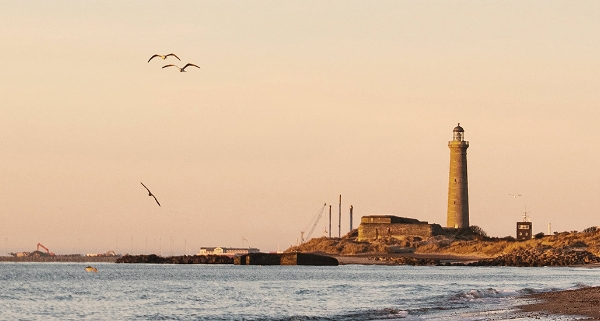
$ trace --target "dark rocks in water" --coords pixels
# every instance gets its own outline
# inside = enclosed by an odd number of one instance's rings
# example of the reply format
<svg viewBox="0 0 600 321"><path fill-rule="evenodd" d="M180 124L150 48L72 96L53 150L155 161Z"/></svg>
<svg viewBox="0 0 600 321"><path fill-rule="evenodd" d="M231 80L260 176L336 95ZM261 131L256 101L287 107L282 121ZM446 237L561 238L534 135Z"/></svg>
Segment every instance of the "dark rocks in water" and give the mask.
<svg viewBox="0 0 600 321"><path fill-rule="evenodd" d="M126 255L117 259L115 263L137 263L160 264L226 264L247 265L306 265L329 266L336 266L339 264L337 259L327 256L304 253L285 253L281 254L265 253L252 253L232 258L227 256L215 255L174 256L170 257L162 257L154 254L148 255Z"/></svg>
<svg viewBox="0 0 600 321"><path fill-rule="evenodd" d="M449 266L503 266L526 267L559 266L570 266L600 263L600 258L592 253L584 250L572 248L547 248L539 248L519 249L493 258L483 259L473 262L442 262L436 259L404 257L375 257L371 259L375 260L389 262L390 264L407 265L426 265Z"/></svg>
<svg viewBox="0 0 600 321"><path fill-rule="evenodd" d="M176 264L233 264L233 258L228 256L220 255L211 255L203 256L205 255L198 256L181 256L167 257L165 263Z"/></svg>
<svg viewBox="0 0 600 321"><path fill-rule="evenodd" d="M403 265L420 266L437 265L441 265L441 264L439 259L423 258L407 257L401 256L396 257L378 257L368 258L377 261L384 261L387 263L394 265Z"/></svg>
<svg viewBox="0 0 600 321"><path fill-rule="evenodd" d="M251 253L234 258L234 264L239 265L302 265L325 266L335 266L339 265L338 260L332 257L321 255L305 253L283 253L279 254L267 253Z"/></svg>
<svg viewBox="0 0 600 321"><path fill-rule="evenodd" d="M572 249L558 249L551 248L547 249L521 249L493 258L485 259L467 264L473 266L508 266L527 267L550 266L560 266L583 265L587 264L600 263L600 257L597 256L587 251L576 250Z"/></svg>
<svg viewBox="0 0 600 321"><path fill-rule="evenodd" d="M126 255L121 257L116 260L116 263L138 263L161 264L233 264L233 258L227 256L215 255L210 255L206 256L202 255L184 256L179 256L163 257L152 254L150 255Z"/></svg>
<svg viewBox="0 0 600 321"><path fill-rule="evenodd" d="M121 257L116 260L116 263L146 263L159 264L164 263L165 258L163 257L158 256L154 254L150 254L152 255L125 255Z"/></svg>

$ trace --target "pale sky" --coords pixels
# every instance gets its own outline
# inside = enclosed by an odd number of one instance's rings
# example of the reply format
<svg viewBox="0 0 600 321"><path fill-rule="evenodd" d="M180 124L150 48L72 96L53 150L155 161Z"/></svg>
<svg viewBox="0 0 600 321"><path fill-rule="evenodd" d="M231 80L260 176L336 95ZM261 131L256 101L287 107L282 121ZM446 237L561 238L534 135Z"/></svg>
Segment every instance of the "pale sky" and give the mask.
<svg viewBox="0 0 600 321"><path fill-rule="evenodd" d="M512 236L526 206L536 232L556 231L582 230L600 223L600 1L111 1L3 1L0 7L0 44L4 63L0 75L0 253L34 250L39 241L57 254L98 252L183 254L197 252L201 246L256 247L268 252L293 245L326 202L333 205L333 235L337 236L338 195L342 194L342 235L349 231L348 208L353 204L356 228L362 215L393 214L445 225L449 166L448 142L459 121L469 142L468 169L471 224L481 226L490 236ZM161 66L189 62L200 65L183 73ZM154 59L148 64L149 56L174 52L183 61ZM325 212L313 235L322 237L327 221ZM140 184L142 180L163 204L159 207ZM507 194L523 194L516 200Z"/></svg>

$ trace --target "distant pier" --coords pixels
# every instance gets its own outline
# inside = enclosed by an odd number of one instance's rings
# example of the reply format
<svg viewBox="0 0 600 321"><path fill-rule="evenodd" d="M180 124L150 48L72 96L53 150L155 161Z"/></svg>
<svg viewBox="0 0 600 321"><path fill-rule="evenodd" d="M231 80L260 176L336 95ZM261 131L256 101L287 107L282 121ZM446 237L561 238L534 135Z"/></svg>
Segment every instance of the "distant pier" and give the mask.
<svg viewBox="0 0 600 321"><path fill-rule="evenodd" d="M303 265L326 266L335 266L339 265L338 259L328 256L305 253L253 253L234 258L234 264L239 265Z"/></svg>

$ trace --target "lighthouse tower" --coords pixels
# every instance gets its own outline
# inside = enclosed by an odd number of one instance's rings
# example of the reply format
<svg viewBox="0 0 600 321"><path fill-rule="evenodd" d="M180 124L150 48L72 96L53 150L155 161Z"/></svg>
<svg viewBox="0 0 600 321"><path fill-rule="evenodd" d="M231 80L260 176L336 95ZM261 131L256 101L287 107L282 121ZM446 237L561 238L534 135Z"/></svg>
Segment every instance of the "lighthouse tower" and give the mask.
<svg viewBox="0 0 600 321"><path fill-rule="evenodd" d="M450 165L449 176L448 199L447 222L447 227L456 228L462 228L469 227L469 214L468 191L467 166L467 161L466 152L469 145L468 141L464 141L464 131L460 124L453 129L453 140L448 142L450 153Z"/></svg>

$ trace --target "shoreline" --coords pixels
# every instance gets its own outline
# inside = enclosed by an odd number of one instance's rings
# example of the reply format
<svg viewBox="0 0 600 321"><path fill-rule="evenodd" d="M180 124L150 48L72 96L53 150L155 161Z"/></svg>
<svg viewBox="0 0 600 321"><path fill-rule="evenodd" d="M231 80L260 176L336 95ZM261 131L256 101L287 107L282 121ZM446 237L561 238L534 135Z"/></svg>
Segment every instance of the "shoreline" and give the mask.
<svg viewBox="0 0 600 321"><path fill-rule="evenodd" d="M586 320L600 320L600 286L587 287L571 290L565 290L532 294L522 297L529 300L530 299L535 301L528 304L517 306L520 311L533 316L545 315L549 316L556 315L560 315L586 317Z"/></svg>
<svg viewBox="0 0 600 321"><path fill-rule="evenodd" d="M420 253L407 252L403 253L388 253L384 254L370 253L351 255L336 255L321 253L313 253L328 256L338 259L340 265L356 264L363 265L401 265L388 260L388 259L403 257L419 259L432 259L439 260L443 263L449 262L456 263L466 263L488 258L484 256L470 255L463 255L440 253ZM102 262L115 263L120 256L106 257L99 257L57 255L55 256L38 256L24 257L0 256L0 262L36 262L40 263L47 262Z"/></svg>
<svg viewBox="0 0 600 321"><path fill-rule="evenodd" d="M473 263L483 259L487 259L490 257L474 254L423 253L406 252L402 253L388 253L384 254L370 253L351 255L335 255L320 253L314 253L332 257L338 260L339 265L380 265L393 266L408 265L431 266L469 266ZM10 262L17 263L21 262L38 263L68 262L77 263L97 263L101 262L106 263L115 263L119 257L97 257L56 255L58 256L40 257L16 257L0 256L0 262ZM565 265L561 267L600 268L600 263L589 263L591 264ZM204 262L185 262L195 264L201 264ZM415 261L420 261L415 264ZM194 257L193 255L188 257Z"/></svg>

